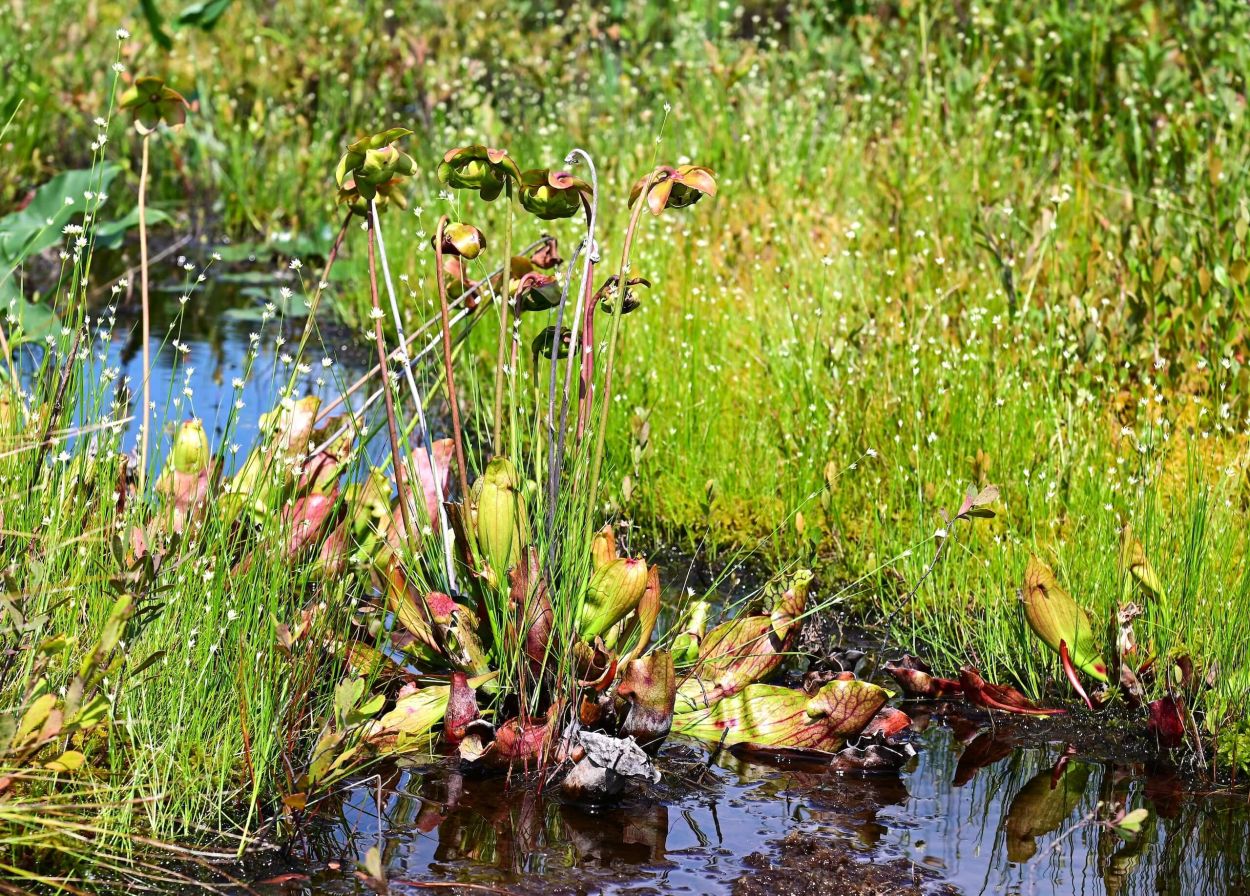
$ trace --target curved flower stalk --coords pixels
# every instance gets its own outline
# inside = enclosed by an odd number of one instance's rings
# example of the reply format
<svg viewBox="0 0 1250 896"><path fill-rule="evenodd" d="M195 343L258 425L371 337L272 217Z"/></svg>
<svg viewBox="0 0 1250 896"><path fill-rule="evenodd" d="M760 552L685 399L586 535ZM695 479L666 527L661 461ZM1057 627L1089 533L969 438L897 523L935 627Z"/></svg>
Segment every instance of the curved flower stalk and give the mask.
<svg viewBox="0 0 1250 896"><path fill-rule="evenodd" d="M550 337L551 347L548 400L548 429L549 445L555 445L548 458L547 511L546 525L548 541L554 544L552 536L566 441L571 387L575 360L578 356L578 337L581 330L581 319L593 278L594 265L599 261L595 239L598 214L598 188L597 171L592 157L581 148L574 148L565 158L566 165L574 165L584 161L589 172L590 195L583 198L587 230L569 263L553 330ZM563 324L573 269L584 253L580 292L571 327L565 332ZM558 362L562 341L566 332L568 344L560 410L558 431L555 422L555 400ZM591 347L583 342L582 354Z"/></svg>
<svg viewBox="0 0 1250 896"><path fill-rule="evenodd" d="M150 438L151 392L149 265L147 236L146 195L149 172L149 140L163 122L169 128L180 128L185 122L188 105L184 97L158 77L147 76L137 78L132 86L123 93L120 100L120 108L131 113L136 131L141 135L141 163L137 202L140 248L141 330L143 375L138 490L143 492L147 474Z"/></svg>
<svg viewBox="0 0 1250 896"><path fill-rule="evenodd" d="M388 356L382 324L383 315L378 298L376 253L380 260L392 319L401 348L407 341L389 267L379 213L380 205L401 196L397 189L402 180L415 172L415 162L398 148L395 142L413 133L405 128L392 128L360 139L350 145L336 168L335 179L340 188L340 201L346 201L356 210L362 202L369 236L368 251L374 336L378 354L378 365L383 377L383 392L390 443L400 501L400 510L405 532L416 532L412 518L412 492L400 442L393 398L389 386ZM399 358L410 397L414 405L428 457L434 457L432 438L424 412L424 401L404 351ZM440 491L437 509L439 536L444 546L444 572L449 587L455 590L456 583L449 526Z"/></svg>
<svg viewBox="0 0 1250 896"><path fill-rule="evenodd" d="M710 169L700 166L686 165L679 168L661 165L636 183L630 194L631 216L624 238L617 284L628 283L629 263L634 238L644 204L656 217L667 208L683 208L694 204L705 195L713 196L717 193L715 179ZM590 470L588 507L593 512L596 505L608 420L611 410L613 369L620 322L624 309L624 301L614 304L604 369L603 393L600 403L600 412Z"/></svg>
<svg viewBox="0 0 1250 896"><path fill-rule="evenodd" d="M484 201L492 201L502 193L505 197L503 301L499 301L500 327L496 360L494 411L492 438L492 449L497 454L503 453L502 437L503 431L505 369L507 365L509 334L509 304L507 298L512 278L512 199L514 186L520 183L521 171L506 151L477 145L448 150L438 168L438 179L451 188L477 191ZM508 379L515 385L514 369Z"/></svg>
<svg viewBox="0 0 1250 896"><path fill-rule="evenodd" d="M451 225L445 215L440 217L434 238L436 262L435 275L440 304L440 332L443 351L444 373L453 429L453 441L459 476L461 500L467 506L469 492L458 396L455 383L451 335L451 321L444 265L444 256L450 249L453 257L473 259L477 257L485 247L486 239L477 228L461 223Z"/></svg>

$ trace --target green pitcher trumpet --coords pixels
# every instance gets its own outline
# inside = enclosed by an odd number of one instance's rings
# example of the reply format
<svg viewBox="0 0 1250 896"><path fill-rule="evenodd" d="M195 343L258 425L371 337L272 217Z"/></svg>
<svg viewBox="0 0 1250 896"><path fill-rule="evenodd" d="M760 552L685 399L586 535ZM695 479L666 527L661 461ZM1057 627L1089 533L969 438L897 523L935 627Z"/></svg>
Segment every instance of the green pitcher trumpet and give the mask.
<svg viewBox="0 0 1250 896"><path fill-rule="evenodd" d="M579 614L578 630L582 637L588 640L604 633L635 609L643 597L647 586L648 568L645 560L637 558L620 558L596 570L592 576Z"/></svg>
<svg viewBox="0 0 1250 896"><path fill-rule="evenodd" d="M190 419L182 422L176 435L170 459L173 469L179 473L198 473L208 469L211 459L209 442L201 421L197 419Z"/></svg>
<svg viewBox="0 0 1250 896"><path fill-rule="evenodd" d="M1061 644L1066 644L1072 665L1102 682L1108 681L1106 664L1094 640L1092 628L1087 614L1059 585L1051 569L1037 558L1031 558L1026 569L1022 600L1025 617L1030 627L1044 643L1057 653L1061 652Z"/></svg>
<svg viewBox="0 0 1250 896"><path fill-rule="evenodd" d="M517 563L522 551L530 542L530 531L527 510L520 490L521 484L515 465L508 458L496 457L490 461L475 485L476 499L476 532L478 547L495 575L502 581L508 570Z"/></svg>

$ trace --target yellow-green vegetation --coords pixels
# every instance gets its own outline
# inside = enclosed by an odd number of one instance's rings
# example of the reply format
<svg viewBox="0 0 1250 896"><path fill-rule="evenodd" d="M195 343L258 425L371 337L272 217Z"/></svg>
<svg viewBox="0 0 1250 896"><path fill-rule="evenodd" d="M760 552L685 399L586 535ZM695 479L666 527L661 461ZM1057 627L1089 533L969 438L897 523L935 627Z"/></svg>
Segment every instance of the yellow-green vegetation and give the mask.
<svg viewBox="0 0 1250 896"><path fill-rule="evenodd" d="M574 463L580 479L575 566L588 571L593 530L610 517L685 549L817 569L809 613L837 604L865 613L948 676L966 662L1035 696L1062 694L1059 614L1079 631L1076 665L1098 671L1122 649L1124 603L1136 602L1135 643L1162 668L1190 656L1204 683L1189 696L1223 761L1248 765L1248 748L1250 424L1250 136L1246 114L1250 13L1244 3L819 2L571 3L549 14L513 0L402 5L366 2L219 3L216 22L166 9L161 41L130 3L46 1L37 16L0 16L1 214L19 215L33 188L65 172L95 172L76 188L119 249L143 168L150 240L201 227L260 251L326 258L347 208L362 214L385 198L386 265L399 288L399 321L370 293L365 236L352 226L323 292L305 269L305 290L372 348L440 315L433 239L446 213L459 229L440 241L475 282L504 267L534 296L520 317L519 360L504 375L495 360L511 342L492 312L454 352L468 440L511 455L472 450L456 472L509 510L509 525L481 540L493 586L523 558L514 519L546 532L547 364L527 349L548 330L553 288L511 259L546 230L570 258L584 232L577 212L591 178L575 147L594 157L599 194L600 273L647 279L596 301L599 348L616 359L605 421L589 401ZM117 503L126 475L116 435L50 441L127 413L74 355L90 356L102 322L89 246L65 229L62 256L33 217L0 219L0 299L8 304L0 481L9 659L0 668L0 706L30 713L32 668L62 662L58 680L71 680L119 594L136 593L131 663L162 651L133 681L110 679L112 735L86 730L60 746L108 772L93 778L114 827L182 838L208 827L267 832L314 797L308 771L290 763L333 732L365 737L373 693L310 688L367 665L371 689L381 666L323 648L325 632L381 624L350 607L350 577L334 578L275 508L296 493L290 469L206 513L195 549L146 567L131 522L197 518L199 477L218 476L224 448L159 482L152 451L152 515ZM137 134L117 106L134 73L154 73L189 102L182 128ZM670 164L669 207L699 197L698 214L643 215L628 269L618 271L634 187L644 210L654 185L637 179ZM1070 603L1031 620L1018 599L1036 556ZM992 520L949 520L939 512L991 483L999 489ZM372 553L366 485L350 489L353 548ZM292 457L292 419L276 416L266 431ZM692 637L689 613L665 637L681 658ZM506 148L518 185L481 167L500 163L485 148ZM36 645L59 633L78 640L35 661ZM252 520L241 548L238 515Z"/></svg>

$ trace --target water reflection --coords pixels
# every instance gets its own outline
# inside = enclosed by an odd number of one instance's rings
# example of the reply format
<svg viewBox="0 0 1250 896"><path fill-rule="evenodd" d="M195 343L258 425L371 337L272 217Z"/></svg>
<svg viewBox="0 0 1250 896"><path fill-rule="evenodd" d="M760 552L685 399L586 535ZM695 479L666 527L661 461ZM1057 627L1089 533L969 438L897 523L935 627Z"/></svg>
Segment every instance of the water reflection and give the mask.
<svg viewBox="0 0 1250 896"><path fill-rule="evenodd" d="M966 894L1063 894L1067 896L1130 896L1147 893L1203 896L1246 891L1250 859L1242 854L1250 832L1250 815L1242 801L1185 797L1174 771L1084 762L1066 746L1020 748L1006 731L955 730L935 724L920 737L918 757L899 775L871 778L840 777L814 768L750 764L725 756L710 766L700 749L677 743L665 753L671 790L602 810L573 806L524 789L508 790L503 779L467 778L440 763L420 769L390 771L352 792L342 812L341 848L359 856L381 836L392 879L487 883L519 893L586 892L726 893L747 870L743 860L753 851L768 854L778 840L795 831L844 848L864 862L901 858L934 870ZM1097 822L1100 802L1109 810L1144 805L1152 811L1140 837L1128 843ZM323 878L314 892L333 892L343 881Z"/></svg>
<svg viewBox="0 0 1250 896"><path fill-rule="evenodd" d="M1094 896L1129 894L1219 894L1244 891L1250 871L1250 858L1242 853L1250 831L1250 816L1243 802L1183 797L1173 770L1079 762L1060 747L1041 750L1021 749L986 732L969 739L966 747L951 729L935 728L927 734L915 768L906 775L909 800L887 813L893 845L936 868L968 894L1056 894ZM1147 807L1152 813L1139 839L1128 843L1095 822L1100 801L1108 806Z"/></svg>

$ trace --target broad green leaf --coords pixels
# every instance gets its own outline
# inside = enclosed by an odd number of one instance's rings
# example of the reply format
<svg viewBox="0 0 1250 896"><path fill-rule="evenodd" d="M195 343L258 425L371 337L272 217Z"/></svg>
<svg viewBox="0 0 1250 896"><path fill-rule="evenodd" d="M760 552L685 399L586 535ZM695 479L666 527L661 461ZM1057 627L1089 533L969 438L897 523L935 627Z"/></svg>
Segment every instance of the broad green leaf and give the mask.
<svg viewBox="0 0 1250 896"><path fill-rule="evenodd" d="M0 277L8 273L28 258L56 244L63 239L63 228L76 217L84 214L95 200L88 201L84 193L106 192L121 169L117 164L106 163L97 169L74 169L57 175L36 189L34 197L26 207L0 219Z"/></svg>

